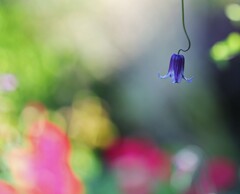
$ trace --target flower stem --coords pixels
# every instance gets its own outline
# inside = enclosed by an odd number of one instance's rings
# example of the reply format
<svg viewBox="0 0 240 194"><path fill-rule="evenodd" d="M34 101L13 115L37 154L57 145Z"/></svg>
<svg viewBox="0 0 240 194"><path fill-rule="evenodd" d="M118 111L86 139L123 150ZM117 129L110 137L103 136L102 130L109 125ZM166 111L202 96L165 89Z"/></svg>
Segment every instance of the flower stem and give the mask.
<svg viewBox="0 0 240 194"><path fill-rule="evenodd" d="M184 0L182 0L182 23L185 34L188 41L188 47L185 51L184 49L179 49L178 51L178 55L181 51L186 52L191 48L191 41L186 30L185 24L184 9Z"/></svg>

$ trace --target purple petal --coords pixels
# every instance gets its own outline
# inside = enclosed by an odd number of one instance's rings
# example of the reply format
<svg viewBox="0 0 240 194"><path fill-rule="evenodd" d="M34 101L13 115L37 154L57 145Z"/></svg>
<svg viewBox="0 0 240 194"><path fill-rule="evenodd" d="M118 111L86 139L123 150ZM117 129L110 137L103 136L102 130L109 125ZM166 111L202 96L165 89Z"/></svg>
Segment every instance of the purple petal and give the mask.
<svg viewBox="0 0 240 194"><path fill-rule="evenodd" d="M172 83L180 83L182 79L182 77L172 77Z"/></svg>
<svg viewBox="0 0 240 194"><path fill-rule="evenodd" d="M191 83L193 78L194 77L188 78L187 78L183 75L182 74L182 78L185 80L189 83Z"/></svg>
<svg viewBox="0 0 240 194"><path fill-rule="evenodd" d="M158 73L158 78L163 79L167 78L171 75L169 73L163 76L160 75L160 73Z"/></svg>

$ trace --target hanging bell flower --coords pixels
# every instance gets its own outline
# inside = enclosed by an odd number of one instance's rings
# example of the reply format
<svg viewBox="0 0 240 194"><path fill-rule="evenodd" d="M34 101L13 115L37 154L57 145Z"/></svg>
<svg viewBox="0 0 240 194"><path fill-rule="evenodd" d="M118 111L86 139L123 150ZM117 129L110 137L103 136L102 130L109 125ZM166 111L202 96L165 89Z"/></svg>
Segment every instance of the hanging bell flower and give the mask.
<svg viewBox="0 0 240 194"><path fill-rule="evenodd" d="M183 55L179 54L173 54L171 57L170 63L169 67L168 72L166 75L162 76L159 73L158 76L159 78L164 79L170 77L172 78L172 83L180 83L182 79L186 80L187 82L191 82L192 80L192 78L186 78L184 75L184 69L185 59Z"/></svg>
<svg viewBox="0 0 240 194"><path fill-rule="evenodd" d="M184 8L184 0L182 0L182 23L184 32L188 41L188 45L187 49L179 49L177 54L173 54L171 57L170 63L169 67L168 72L166 75L162 76L159 73L158 76L159 78L164 79L170 77L172 78L172 83L180 83L182 79L186 80L187 82L191 82L192 80L192 78L186 78L184 75L184 70L185 60L184 56L180 54L181 50L183 52L187 52L191 47L191 41L188 35L185 25Z"/></svg>

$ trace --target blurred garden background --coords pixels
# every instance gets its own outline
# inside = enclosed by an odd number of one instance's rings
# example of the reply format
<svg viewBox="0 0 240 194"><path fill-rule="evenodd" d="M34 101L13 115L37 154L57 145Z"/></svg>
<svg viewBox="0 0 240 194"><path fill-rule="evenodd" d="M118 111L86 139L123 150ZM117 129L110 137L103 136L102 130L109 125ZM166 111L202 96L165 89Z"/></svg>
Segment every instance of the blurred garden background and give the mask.
<svg viewBox="0 0 240 194"><path fill-rule="evenodd" d="M240 51L240 2L236 0L205 0L197 1L185 0L185 17L187 29L192 42L192 48L185 54L185 77L193 77L193 83L172 84L170 79L162 80L158 79L157 74L163 75L167 72L171 55L180 49L187 47L187 41L182 28L180 0L46 0L29 1L0 0L0 194L240 194L240 184L239 180L240 172Z"/></svg>

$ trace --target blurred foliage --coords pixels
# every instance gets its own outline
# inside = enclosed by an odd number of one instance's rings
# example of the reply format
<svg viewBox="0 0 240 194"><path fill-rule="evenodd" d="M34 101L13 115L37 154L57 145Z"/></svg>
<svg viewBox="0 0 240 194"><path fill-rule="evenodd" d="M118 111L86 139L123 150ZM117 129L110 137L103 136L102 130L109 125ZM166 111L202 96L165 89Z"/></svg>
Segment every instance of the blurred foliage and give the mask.
<svg viewBox="0 0 240 194"><path fill-rule="evenodd" d="M236 32L232 32L225 40L215 43L211 50L211 56L217 63L222 64L227 64L229 60L239 54L240 54L240 34ZM222 68L224 67L223 65L219 65L220 69L222 66Z"/></svg>
<svg viewBox="0 0 240 194"><path fill-rule="evenodd" d="M199 166L190 173L173 167L167 180L155 179L149 181L149 169L145 167L147 157L143 150L139 149L142 156L140 160L134 152L126 156L119 154L117 162L107 163L105 156L106 152L116 141L123 138L119 134L141 136L140 130L145 130L142 136L147 139L146 133L153 133L156 128L162 139L167 136L172 144L166 146L177 148L172 152L176 152L182 147L181 143L183 135L191 143L197 143L212 156L216 154L224 154L234 158L236 151L227 130L227 126L225 122L216 96L211 91L215 87L210 84L199 84L191 94L184 92L172 95L171 90L165 100L157 95L149 98L148 92L155 89L141 83L139 78L130 78L130 84L124 71L123 77L112 74L105 81L111 87L103 87L105 83L97 82L92 74L96 74L99 79L117 70L114 65L124 63L119 60L111 67L107 65L103 68L100 64L112 62L115 55L109 60L98 61L101 57L95 58L89 55L81 56L81 52L74 52L74 49L54 49L39 37L41 30L37 32L29 15L20 3L9 0L0 0L0 137L0 178L13 182L6 157L11 149L17 149L23 145L28 145L27 129L36 122L48 119L62 127L63 137L71 142L71 149L70 166L86 187L87 194L119 194L128 189L138 189L150 185L150 190L157 188L154 194L163 194L183 193L192 186L192 182L202 186L201 178L195 176L206 170L200 163L208 162L208 158L199 159ZM214 44L210 50L210 56L220 69L226 68L232 58L240 54L240 34L236 30ZM208 3L225 9L225 14L231 24L237 29L240 23L239 5L232 1L212 1ZM165 148L156 135L157 142L156 150L146 149L146 153L152 153L155 159L157 151ZM97 45L95 53L102 53L98 51L105 48L113 49L104 35L103 47ZM224 165L220 168L227 171L235 165ZM67 6L59 6L59 11L70 10ZM135 150L136 146L126 146L126 150ZM135 76L138 66L126 71L132 71ZM19 167L17 161L13 160L13 166ZM112 55L110 51L106 51L104 56ZM90 41L93 45L98 37L97 35L94 40ZM92 65L87 61L94 61L96 66ZM172 167L172 161L168 161L167 165ZM172 160L174 161L175 154L171 152ZM235 180L233 176L229 176L231 181ZM140 146L145 141L139 140ZM91 36L99 33L94 31ZM136 88L140 81L141 87ZM189 160L183 164L190 164ZM70 9L75 9L73 4ZM82 10L87 9L81 6ZM46 26L51 25L50 21ZM84 60L91 57L91 60ZM181 132L182 137L178 137ZM210 184L215 184L213 180ZM56 2L52 4L53 8ZM111 119L114 118L116 123ZM95 29L91 27L87 29Z"/></svg>
<svg viewBox="0 0 240 194"><path fill-rule="evenodd" d="M223 40L216 42L212 47L210 51L210 55L211 57L218 66L220 69L224 69L229 66L229 61L240 54L240 35L237 31L239 29L240 15L240 4L238 4L234 1L224 2L223 6L225 9L225 16L229 19L236 31L236 32L233 32L229 33L228 37Z"/></svg>
<svg viewBox="0 0 240 194"><path fill-rule="evenodd" d="M35 37L34 32L29 24L27 16L24 11L17 6L3 4L0 8L0 28L1 32L0 37L0 72L3 74L13 74L16 78L18 85L15 92L4 94L10 103L15 103L10 105L19 113L26 104L31 101L38 101L43 103L50 108L56 108L64 104L70 104L74 95L81 87L81 85L86 84L86 78L84 83L80 81L87 76L80 76L85 73L83 69L80 75L76 69L81 67L80 63L76 56L68 52L64 52L60 53L55 51L39 40ZM65 82L67 78L69 82Z"/></svg>

